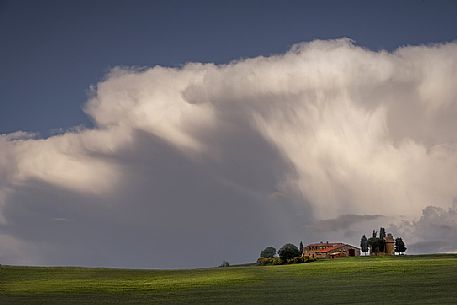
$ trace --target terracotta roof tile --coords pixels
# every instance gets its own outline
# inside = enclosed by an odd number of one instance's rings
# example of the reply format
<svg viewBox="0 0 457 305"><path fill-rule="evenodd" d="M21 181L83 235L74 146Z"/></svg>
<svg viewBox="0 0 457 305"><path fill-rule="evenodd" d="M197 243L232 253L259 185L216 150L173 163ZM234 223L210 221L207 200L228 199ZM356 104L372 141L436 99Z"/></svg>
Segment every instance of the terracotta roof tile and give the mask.
<svg viewBox="0 0 457 305"><path fill-rule="evenodd" d="M308 247L311 246L331 246L344 245L344 243L338 242L334 243L315 243L307 245Z"/></svg>
<svg viewBox="0 0 457 305"><path fill-rule="evenodd" d="M307 245L305 248L314 247L325 247L322 249L310 250L314 252L325 253L332 251L333 251L344 246L348 246L353 248L360 249L357 247L355 247L351 245L339 242L335 242L337 243L316 243Z"/></svg>
<svg viewBox="0 0 457 305"><path fill-rule="evenodd" d="M340 245L336 246L323 249L317 250L314 252L325 253L330 252L338 249L342 247L344 245Z"/></svg>

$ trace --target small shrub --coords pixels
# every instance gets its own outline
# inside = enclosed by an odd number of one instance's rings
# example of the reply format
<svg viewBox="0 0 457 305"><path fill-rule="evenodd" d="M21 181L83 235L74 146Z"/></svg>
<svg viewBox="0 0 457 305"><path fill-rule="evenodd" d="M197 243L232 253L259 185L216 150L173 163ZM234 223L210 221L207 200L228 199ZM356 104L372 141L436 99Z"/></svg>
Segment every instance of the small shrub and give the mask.
<svg viewBox="0 0 457 305"><path fill-rule="evenodd" d="M273 258L266 258L262 257L258 259L257 260L257 265L262 266L268 265L272 265L273 263Z"/></svg>
<svg viewBox="0 0 457 305"><path fill-rule="evenodd" d="M309 263L314 262L318 259L310 257L307 257L304 259L304 263Z"/></svg>
<svg viewBox="0 0 457 305"><path fill-rule="evenodd" d="M281 258L277 257L276 257L272 259L272 265L280 265L284 264L284 262Z"/></svg>
<svg viewBox="0 0 457 305"><path fill-rule="evenodd" d="M304 263L305 261L303 257L295 257L287 260L287 264L297 264Z"/></svg>
<svg viewBox="0 0 457 305"><path fill-rule="evenodd" d="M225 261L224 260L221 264L221 265L218 266L220 267L229 267L229 262Z"/></svg>
<svg viewBox="0 0 457 305"><path fill-rule="evenodd" d="M293 263L297 264L302 263L304 263L304 258L300 256L301 257L297 257L293 258Z"/></svg>
<svg viewBox="0 0 457 305"><path fill-rule="evenodd" d="M257 265L261 266L272 265L281 265L285 263L283 260L278 257L274 257L276 258L261 258L257 259Z"/></svg>

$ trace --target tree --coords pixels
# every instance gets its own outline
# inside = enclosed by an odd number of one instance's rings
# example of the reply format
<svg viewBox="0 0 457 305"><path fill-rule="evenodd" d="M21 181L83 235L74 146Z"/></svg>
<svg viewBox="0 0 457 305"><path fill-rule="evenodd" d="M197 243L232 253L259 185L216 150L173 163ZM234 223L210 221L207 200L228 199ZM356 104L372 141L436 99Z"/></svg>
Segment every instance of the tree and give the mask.
<svg viewBox="0 0 457 305"><path fill-rule="evenodd" d="M406 251L407 248L406 248L404 243L401 237L399 237L395 239L395 252L402 254Z"/></svg>
<svg viewBox="0 0 457 305"><path fill-rule="evenodd" d="M377 231L373 230L372 237L373 238L377 238Z"/></svg>
<svg viewBox="0 0 457 305"><path fill-rule="evenodd" d="M260 257L263 258L273 258L276 254L276 248L272 247L266 247L262 252L261 250Z"/></svg>
<svg viewBox="0 0 457 305"><path fill-rule="evenodd" d="M220 267L229 267L230 265L228 264L230 263L224 260L219 266Z"/></svg>
<svg viewBox="0 0 457 305"><path fill-rule="evenodd" d="M302 241L300 241L299 250L301 255L302 254L303 254L304 249Z"/></svg>
<svg viewBox="0 0 457 305"><path fill-rule="evenodd" d="M377 254L380 250L380 240L377 236L377 232L375 231L373 231L373 236L368 239L368 245L370 248L370 252L373 256L373 254Z"/></svg>
<svg viewBox="0 0 457 305"><path fill-rule="evenodd" d="M380 239L384 239L386 237L385 228L381 227L380 230L379 237Z"/></svg>
<svg viewBox="0 0 457 305"><path fill-rule="evenodd" d="M385 228L381 227L380 229L379 236L380 234L378 243L379 247L379 252L385 252L385 236L386 238Z"/></svg>
<svg viewBox="0 0 457 305"><path fill-rule="evenodd" d="M364 234L361 239L361 244L360 244L362 252L366 253L365 254L365 256L368 251L368 240L366 236Z"/></svg>
<svg viewBox="0 0 457 305"><path fill-rule="evenodd" d="M294 245L290 243L288 243L279 249L278 253L281 260L286 261L289 259L300 256L301 255L298 248Z"/></svg>

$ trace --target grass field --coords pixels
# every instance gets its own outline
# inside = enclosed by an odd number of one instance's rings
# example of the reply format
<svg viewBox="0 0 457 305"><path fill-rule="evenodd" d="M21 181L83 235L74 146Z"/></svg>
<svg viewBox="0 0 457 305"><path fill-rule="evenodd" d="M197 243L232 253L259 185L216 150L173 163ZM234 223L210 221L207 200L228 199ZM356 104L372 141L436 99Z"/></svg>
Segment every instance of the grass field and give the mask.
<svg viewBox="0 0 457 305"><path fill-rule="evenodd" d="M255 266L167 271L163 270L135 270L113 269L16 267L3 266L0 270L0 304L4 305L25 304L29 305L38 304L55 305L73 304L264 304L457 304L457 255L426 255L420 256L390 257L362 257L325 260L307 264L259 267Z"/></svg>

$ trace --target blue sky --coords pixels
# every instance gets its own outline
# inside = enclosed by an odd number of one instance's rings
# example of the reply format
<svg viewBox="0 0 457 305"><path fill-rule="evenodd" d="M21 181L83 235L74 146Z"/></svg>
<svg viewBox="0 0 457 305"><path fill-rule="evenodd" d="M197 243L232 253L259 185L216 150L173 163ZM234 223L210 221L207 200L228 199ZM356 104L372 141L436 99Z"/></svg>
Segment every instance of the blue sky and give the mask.
<svg viewBox="0 0 457 305"><path fill-rule="evenodd" d="M8 1L0 0L0 133L7 133L19 130L38 132L45 136L54 130L82 124L88 126L92 124L82 110L90 86L96 84L113 66L179 66L190 61L224 63L237 59L284 52L294 43L319 39L349 37L360 45L374 50L383 49L391 50L403 45L453 41L457 36L457 2L452 1L199 1Z"/></svg>

